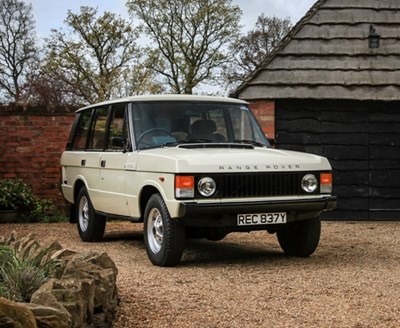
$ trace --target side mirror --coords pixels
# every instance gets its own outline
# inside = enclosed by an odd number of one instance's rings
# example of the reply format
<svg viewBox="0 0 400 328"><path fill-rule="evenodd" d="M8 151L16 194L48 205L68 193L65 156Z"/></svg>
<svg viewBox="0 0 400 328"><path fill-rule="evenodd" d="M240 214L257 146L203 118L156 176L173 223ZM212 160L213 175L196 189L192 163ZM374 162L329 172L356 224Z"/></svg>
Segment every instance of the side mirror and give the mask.
<svg viewBox="0 0 400 328"><path fill-rule="evenodd" d="M124 149L125 151L126 143L126 138L124 137L112 137L111 143L112 141L112 147Z"/></svg>

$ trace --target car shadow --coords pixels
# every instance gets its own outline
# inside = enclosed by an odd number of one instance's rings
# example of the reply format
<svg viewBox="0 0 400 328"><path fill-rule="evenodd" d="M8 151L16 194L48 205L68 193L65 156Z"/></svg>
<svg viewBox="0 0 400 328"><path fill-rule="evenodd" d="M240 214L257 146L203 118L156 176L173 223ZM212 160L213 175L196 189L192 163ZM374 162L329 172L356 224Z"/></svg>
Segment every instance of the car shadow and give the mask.
<svg viewBox="0 0 400 328"><path fill-rule="evenodd" d="M248 264L254 265L256 263L274 262L279 261L287 257L281 250L269 249L261 246L257 247L238 243L234 243L227 241L221 241L215 242L202 239L200 240L191 240L189 239L186 244L186 247L181 261L180 266L208 266L211 264L214 266L219 265L223 266L226 265L239 264L243 265Z"/></svg>
<svg viewBox="0 0 400 328"><path fill-rule="evenodd" d="M102 242L107 242L105 243L120 241L134 241L138 242L139 240L143 245L143 232L139 231L117 230L113 230L115 231L109 231L105 233Z"/></svg>
<svg viewBox="0 0 400 328"><path fill-rule="evenodd" d="M188 238L186 241L185 249L179 266L197 266L202 265L207 266L211 264L216 265L237 264L242 264L246 263L253 264L256 262L269 262L283 259L288 257L279 249L271 249L261 246L257 246L228 241L211 241L204 239L194 239ZM139 251L145 253L144 239L142 231L113 230L106 232L102 241L105 243L127 243L134 247Z"/></svg>
<svg viewBox="0 0 400 328"><path fill-rule="evenodd" d="M242 240L238 239L233 241L228 238L220 241L211 241L204 239L193 239L187 238L184 252L179 267L191 267L193 266L202 267L234 265L262 265L266 264L270 265L283 266L291 264L308 264L320 262L321 265L328 265L331 261L337 264L338 260L336 256L338 244L334 246L335 250L333 252L330 248L318 246L316 253L306 258L293 257L285 254L278 245L271 242L265 243L250 243L245 239ZM102 243L114 243L134 247L143 257L147 257L144 242L143 231L122 228L106 231ZM341 253L340 259L345 262L346 254L355 250L351 249Z"/></svg>

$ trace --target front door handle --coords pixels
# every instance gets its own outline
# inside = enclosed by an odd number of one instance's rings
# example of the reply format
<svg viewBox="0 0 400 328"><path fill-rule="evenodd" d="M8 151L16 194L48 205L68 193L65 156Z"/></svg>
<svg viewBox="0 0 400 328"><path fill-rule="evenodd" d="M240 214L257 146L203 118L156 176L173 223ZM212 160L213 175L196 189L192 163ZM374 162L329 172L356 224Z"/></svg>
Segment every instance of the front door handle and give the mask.
<svg viewBox="0 0 400 328"><path fill-rule="evenodd" d="M101 166L103 169L106 165L106 161L105 160L101 160Z"/></svg>

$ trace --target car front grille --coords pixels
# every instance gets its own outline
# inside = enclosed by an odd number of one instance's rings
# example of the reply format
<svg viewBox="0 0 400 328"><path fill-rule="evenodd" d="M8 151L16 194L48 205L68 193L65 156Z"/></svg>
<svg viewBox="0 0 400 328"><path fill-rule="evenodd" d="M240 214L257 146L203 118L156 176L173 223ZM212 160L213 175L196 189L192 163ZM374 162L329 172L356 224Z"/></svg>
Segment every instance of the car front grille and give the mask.
<svg viewBox="0 0 400 328"><path fill-rule="evenodd" d="M304 194L301 187L301 181L304 175L302 172L284 172L280 173L245 173L229 174L209 175L217 182L217 193L211 198L239 198L262 197L287 196L298 195Z"/></svg>

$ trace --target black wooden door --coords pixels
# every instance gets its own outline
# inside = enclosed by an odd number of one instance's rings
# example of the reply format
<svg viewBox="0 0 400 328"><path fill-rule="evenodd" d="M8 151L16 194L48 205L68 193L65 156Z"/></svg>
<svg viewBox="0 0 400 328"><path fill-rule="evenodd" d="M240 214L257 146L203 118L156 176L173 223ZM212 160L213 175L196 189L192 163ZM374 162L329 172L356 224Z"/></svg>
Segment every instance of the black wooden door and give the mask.
<svg viewBox="0 0 400 328"><path fill-rule="evenodd" d="M291 101L276 101L276 143L278 148L297 150L323 155L329 159L334 171L334 192L339 198L337 210L331 213L327 213L327 217L338 219L372 220L385 219L400 219L400 103L345 101Z"/></svg>
<svg viewBox="0 0 400 328"><path fill-rule="evenodd" d="M381 108L371 108L369 111L370 124L369 143L369 172L369 210L378 214L382 211L388 212L393 211L400 211L400 107L394 106L390 104L386 104L386 106Z"/></svg>

